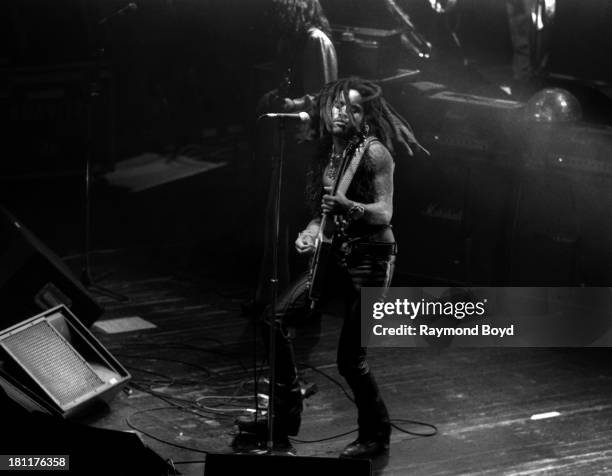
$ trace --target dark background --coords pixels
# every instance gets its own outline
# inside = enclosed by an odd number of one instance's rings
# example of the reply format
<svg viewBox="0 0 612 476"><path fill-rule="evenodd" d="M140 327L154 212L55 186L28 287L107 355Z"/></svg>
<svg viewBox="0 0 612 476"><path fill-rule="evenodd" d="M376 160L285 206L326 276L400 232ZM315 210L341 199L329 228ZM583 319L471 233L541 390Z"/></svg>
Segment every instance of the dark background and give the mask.
<svg viewBox="0 0 612 476"><path fill-rule="evenodd" d="M273 57L274 44L265 10L269 1L211 0L149 0L138 2L138 10L111 19L101 28L96 22L127 4L119 1L66 0L58 4L42 0L27 0L3 6L0 60L3 76L0 100L10 125L4 129L4 151L0 171L0 200L60 255L75 255L83 249L83 184L89 87L92 78L98 78L91 150L94 179L92 229L93 249L184 246L186 261L196 269L211 246L242 261L246 274L261 254L262 223L266 181L253 181L253 171L265 171L270 163L254 157L253 124L255 99L265 88L253 67ZM610 281L612 198L607 174L524 169L524 159L534 148L546 155L554 145L600 161L607 160L609 97L589 80L611 81L612 68L608 59L612 41L606 27L612 19L612 5L604 0L558 0L548 72L577 78L549 84L568 88L582 101L585 130L556 130L545 144L528 142L525 130L541 138L539 127L520 124L520 119L475 111L462 120L467 134L500 135L484 153L437 147L430 131L456 128L447 111L405 82L392 82L385 89L388 99L410 120L426 146L432 149L432 158L397 159L395 225L401 250L397 279L492 283L605 284ZM496 83L510 78L512 53L504 1L459 0L457 32L470 67L461 68L461 59L450 42L444 22L432 12L426 1L404 2L420 33L434 43L436 55L426 64L404 54L396 66L422 70L418 80L440 82L447 90L504 98ZM120 161L149 151L170 156L193 145L197 147L230 147L226 167L135 194L109 186L103 176ZM376 0L326 0L322 2L332 23L392 29L393 23ZM563 139L585 138L583 148ZM104 46L104 55L94 54Z"/></svg>

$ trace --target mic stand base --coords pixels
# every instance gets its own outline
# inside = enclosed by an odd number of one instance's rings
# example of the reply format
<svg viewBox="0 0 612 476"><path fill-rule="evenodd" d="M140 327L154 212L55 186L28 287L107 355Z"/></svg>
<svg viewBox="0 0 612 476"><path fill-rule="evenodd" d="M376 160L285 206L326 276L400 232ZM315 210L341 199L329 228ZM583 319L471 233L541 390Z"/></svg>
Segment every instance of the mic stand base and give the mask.
<svg viewBox="0 0 612 476"><path fill-rule="evenodd" d="M232 442L232 449L235 454L265 455L276 456L296 456L297 452L293 446L289 441L285 442L277 442L270 448L267 442L264 442L254 434L241 432L236 435L235 436Z"/></svg>

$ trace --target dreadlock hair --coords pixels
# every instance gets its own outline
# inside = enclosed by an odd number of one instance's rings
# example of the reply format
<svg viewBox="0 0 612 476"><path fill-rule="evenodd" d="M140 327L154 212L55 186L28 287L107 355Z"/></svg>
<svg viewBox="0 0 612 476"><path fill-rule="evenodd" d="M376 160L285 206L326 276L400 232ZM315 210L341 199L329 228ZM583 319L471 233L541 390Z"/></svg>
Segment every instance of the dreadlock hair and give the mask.
<svg viewBox="0 0 612 476"><path fill-rule="evenodd" d="M359 92L362 98L362 104L364 113L363 124L367 124L369 130L367 134L375 136L393 155L396 145L401 146L409 155L413 155L412 146L429 153L417 142L410 124L382 97L382 90L377 84L357 77L350 77L326 84L311 104L311 125L312 131L319 139L317 152L314 159L310 164L307 180L306 199L313 216L318 216L320 212L320 202L322 194L322 175L327 163L332 144L332 106L339 97L343 97L346 104L349 105L349 91L353 89ZM364 198L372 198L373 191L372 187L373 171L366 155L365 159L356 174L351 187ZM358 126L350 108L346 107L347 113L353 126ZM363 137L366 131L362 130L356 133Z"/></svg>
<svg viewBox="0 0 612 476"><path fill-rule="evenodd" d="M288 36L292 36L298 38L304 35L310 28L315 27L320 29L331 38L331 28L329 23L318 0L273 0L272 7L273 14L279 24Z"/></svg>
<svg viewBox="0 0 612 476"><path fill-rule="evenodd" d="M331 135L332 113L332 107L337 98L342 97L348 105L349 92L352 88L361 94L364 113L363 123L368 125L370 135L374 135L393 153L396 144L404 148L409 154L413 156L412 146L423 149L416 139L409 123L383 98L381 87L370 81L355 77L350 77L327 83L315 99L313 106L313 119L312 126L315 133L321 138L325 138ZM353 126L356 126L355 119L350 108L347 107L347 113Z"/></svg>

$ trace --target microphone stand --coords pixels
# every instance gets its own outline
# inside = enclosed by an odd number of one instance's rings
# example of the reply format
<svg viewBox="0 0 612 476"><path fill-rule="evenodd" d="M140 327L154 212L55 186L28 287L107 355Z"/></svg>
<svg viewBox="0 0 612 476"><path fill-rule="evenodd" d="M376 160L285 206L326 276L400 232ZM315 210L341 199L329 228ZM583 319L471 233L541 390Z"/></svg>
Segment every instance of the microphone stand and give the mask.
<svg viewBox="0 0 612 476"><path fill-rule="evenodd" d="M105 41L97 40L101 43L95 49L95 57L93 67L91 67L89 77L86 122L86 146L84 180L84 206L83 213L84 217L83 248L81 267L81 282L87 289L120 302L127 302L130 298L112 291L95 283L91 276L90 264L91 246L91 224L92 220L91 203L91 184L92 180L91 169L93 150L93 127L94 115L97 103L102 90L101 81L101 60L105 50ZM104 25L107 22L101 23L99 21L98 26ZM106 29L104 29L104 39L106 39Z"/></svg>
<svg viewBox="0 0 612 476"><path fill-rule="evenodd" d="M278 323L276 317L276 312L278 292L278 258L280 242L280 213L282 178L282 172L284 159L285 145L285 118L281 117L278 121L279 151L274 169L275 173L273 180L276 184L274 195L274 208L272 262L272 274L270 278L270 315L268 360L270 367L268 412L267 419L268 426L267 449L268 453L272 453L274 449L274 418L275 396L276 374L275 364L276 356L276 334Z"/></svg>
<svg viewBox="0 0 612 476"><path fill-rule="evenodd" d="M270 376L268 386L268 408L267 421L268 431L266 443L267 453L271 454L274 450L274 417L276 377L275 363L276 359L276 335L278 324L276 316L279 277L278 279L280 236L280 213L283 166L285 150L285 134L286 126L285 122L288 116L263 114L257 118L257 122L265 118L276 118L278 122L278 155L274 158L272 183L275 184L273 195L274 215L273 224L272 257L272 267L270 279L269 333L268 360L270 368ZM257 409L257 389L255 395L255 405ZM254 417L257 421L257 411Z"/></svg>

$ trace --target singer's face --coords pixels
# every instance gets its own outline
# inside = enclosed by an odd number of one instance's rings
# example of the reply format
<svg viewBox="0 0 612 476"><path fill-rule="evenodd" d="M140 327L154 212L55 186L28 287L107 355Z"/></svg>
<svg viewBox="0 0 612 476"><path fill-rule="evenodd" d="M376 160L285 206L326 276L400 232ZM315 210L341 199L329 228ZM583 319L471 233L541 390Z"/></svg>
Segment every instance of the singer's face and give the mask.
<svg viewBox="0 0 612 476"><path fill-rule="evenodd" d="M364 113L362 102L362 98L360 94L357 90L351 89L348 96L349 102L347 105L344 95L340 93L332 105L332 120L331 129L332 135L343 137L350 137L362 128ZM350 113L351 113L355 122L351 122Z"/></svg>

